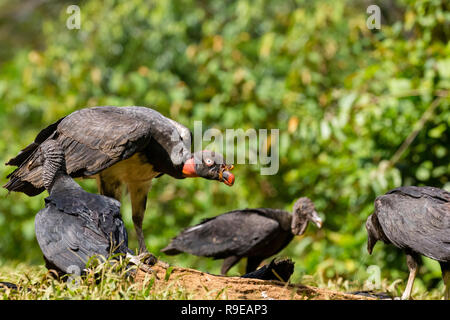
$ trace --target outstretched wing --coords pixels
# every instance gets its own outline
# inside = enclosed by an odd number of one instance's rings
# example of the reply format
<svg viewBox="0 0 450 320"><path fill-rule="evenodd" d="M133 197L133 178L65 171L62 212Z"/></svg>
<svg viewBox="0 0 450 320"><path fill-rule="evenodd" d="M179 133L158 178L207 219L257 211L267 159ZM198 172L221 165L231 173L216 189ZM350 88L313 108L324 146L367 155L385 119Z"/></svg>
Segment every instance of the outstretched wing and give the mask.
<svg viewBox="0 0 450 320"><path fill-rule="evenodd" d="M448 261L450 258L450 193L437 188L427 187L403 187L392 190L385 195L378 197L375 201L375 211L378 217L379 222L388 238L393 244L402 249L409 249L433 259L440 261Z"/></svg>
<svg viewBox="0 0 450 320"><path fill-rule="evenodd" d="M186 229L173 239L169 245L161 251L170 254L176 254L181 252L185 252L199 256L215 257L219 259L234 255L241 256L245 256L247 252L259 244L266 241L279 231L280 227L278 222L254 212L233 211L204 221L196 226Z"/></svg>

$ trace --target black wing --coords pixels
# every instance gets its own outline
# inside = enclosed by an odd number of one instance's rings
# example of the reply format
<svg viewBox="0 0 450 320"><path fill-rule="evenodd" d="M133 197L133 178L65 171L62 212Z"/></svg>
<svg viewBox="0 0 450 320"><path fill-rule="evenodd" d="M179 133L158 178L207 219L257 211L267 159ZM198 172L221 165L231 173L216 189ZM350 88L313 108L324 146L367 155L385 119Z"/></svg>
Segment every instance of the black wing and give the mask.
<svg viewBox="0 0 450 320"><path fill-rule="evenodd" d="M42 210L36 215L35 226L37 240L46 259L65 273L74 272L69 268L76 265L82 271L90 257L97 255L107 257L113 253L124 253L131 252L128 248L128 238L126 230L120 216L120 203L113 199L103 196L88 193L81 190L71 190L69 196L52 192L51 196L46 199L46 208Z"/></svg>
<svg viewBox="0 0 450 320"><path fill-rule="evenodd" d="M93 194L86 192L77 185L77 189L71 189L70 194L66 194L67 190L52 190L51 195L45 199L47 206L53 207L62 213L79 217L80 223L83 222L85 226L98 233L102 233L104 237L110 241L114 251L123 253L130 252L128 248L128 236L121 217L120 210L120 202L112 198L101 195Z"/></svg>
<svg viewBox="0 0 450 320"><path fill-rule="evenodd" d="M253 211L241 211L237 210L209 219L205 220L201 223L185 230L172 240L170 244L161 251L170 254L176 254L181 252L185 252L200 256L214 257L220 259L233 255L244 256L255 247L268 241L270 246L270 241L281 229L278 222L265 216L259 214Z"/></svg>
<svg viewBox="0 0 450 320"><path fill-rule="evenodd" d="M60 212L51 205L37 213L35 220L35 228L37 240L46 260L58 268L65 273L82 272L85 268L86 262L94 255L102 255L106 257L109 255L109 241L102 233L94 231L86 226L83 220L76 216L65 214Z"/></svg>
<svg viewBox="0 0 450 320"><path fill-rule="evenodd" d="M137 152L144 149L153 138L171 156L173 161L181 164L183 159L190 153L191 133L187 128L165 117L153 109L142 107L106 107L81 108L40 132L41 137L23 150L29 150L22 155L10 160L7 164L19 165L19 168L9 175L10 180L4 187L11 191L23 191L30 195L34 195L43 192L41 156L37 147L45 137L57 140L65 152L66 170L73 177L87 176L95 174L122 160L127 159Z"/></svg>
<svg viewBox="0 0 450 320"><path fill-rule="evenodd" d="M392 190L385 195L378 197L375 201L375 210L380 224L384 232L388 238L393 244L402 249L409 249L433 259L440 261L450 261L450 193L437 188L427 187L403 187Z"/></svg>

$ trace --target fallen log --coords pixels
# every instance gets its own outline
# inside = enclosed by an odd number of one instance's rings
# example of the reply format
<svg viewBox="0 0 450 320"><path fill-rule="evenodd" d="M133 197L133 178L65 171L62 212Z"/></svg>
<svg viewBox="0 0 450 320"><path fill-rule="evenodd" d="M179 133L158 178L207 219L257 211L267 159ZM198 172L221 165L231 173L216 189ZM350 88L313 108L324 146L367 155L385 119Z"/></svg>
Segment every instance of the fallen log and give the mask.
<svg viewBox="0 0 450 320"><path fill-rule="evenodd" d="M185 292L188 299L196 299L200 300L209 299L252 300L321 300L374 300L368 297L349 294L298 284L284 283L280 281L270 280L263 280L247 278L214 275L193 269L170 266L163 262L159 262L152 267L154 273L147 273L141 270L136 273L135 281L145 286L151 285L153 289L159 291L165 289Z"/></svg>

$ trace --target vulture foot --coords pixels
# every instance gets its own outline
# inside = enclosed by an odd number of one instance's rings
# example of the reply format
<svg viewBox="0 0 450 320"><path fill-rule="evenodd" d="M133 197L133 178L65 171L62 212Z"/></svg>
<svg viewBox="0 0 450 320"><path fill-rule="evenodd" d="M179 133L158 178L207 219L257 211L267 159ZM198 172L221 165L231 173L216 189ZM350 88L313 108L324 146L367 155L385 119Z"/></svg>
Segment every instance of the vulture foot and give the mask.
<svg viewBox="0 0 450 320"><path fill-rule="evenodd" d="M144 252L136 256L129 254L127 254L127 258L129 258L130 263L131 263L135 265L140 269L148 273L153 273L156 277L156 274L152 268L151 270L151 266L155 265L157 261L157 258L152 254L148 252Z"/></svg>

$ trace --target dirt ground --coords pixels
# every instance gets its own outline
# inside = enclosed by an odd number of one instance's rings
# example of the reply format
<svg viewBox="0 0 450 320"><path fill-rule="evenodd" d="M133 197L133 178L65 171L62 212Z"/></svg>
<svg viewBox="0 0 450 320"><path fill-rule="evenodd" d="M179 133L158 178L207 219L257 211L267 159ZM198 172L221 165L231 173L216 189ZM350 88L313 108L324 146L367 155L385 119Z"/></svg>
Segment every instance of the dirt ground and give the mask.
<svg viewBox="0 0 450 320"><path fill-rule="evenodd" d="M166 288L169 286L174 289L179 288L191 294L189 298L196 299L219 299L242 300L304 300L308 299L319 300L364 300L371 299L366 297L332 291L299 284L291 284L278 281L270 281L244 278L213 275L192 269L173 266L170 267L163 263L159 262L152 268L156 276L154 284L156 290ZM140 269L136 275L136 281L141 283L145 282L145 278L149 279L153 277Z"/></svg>

